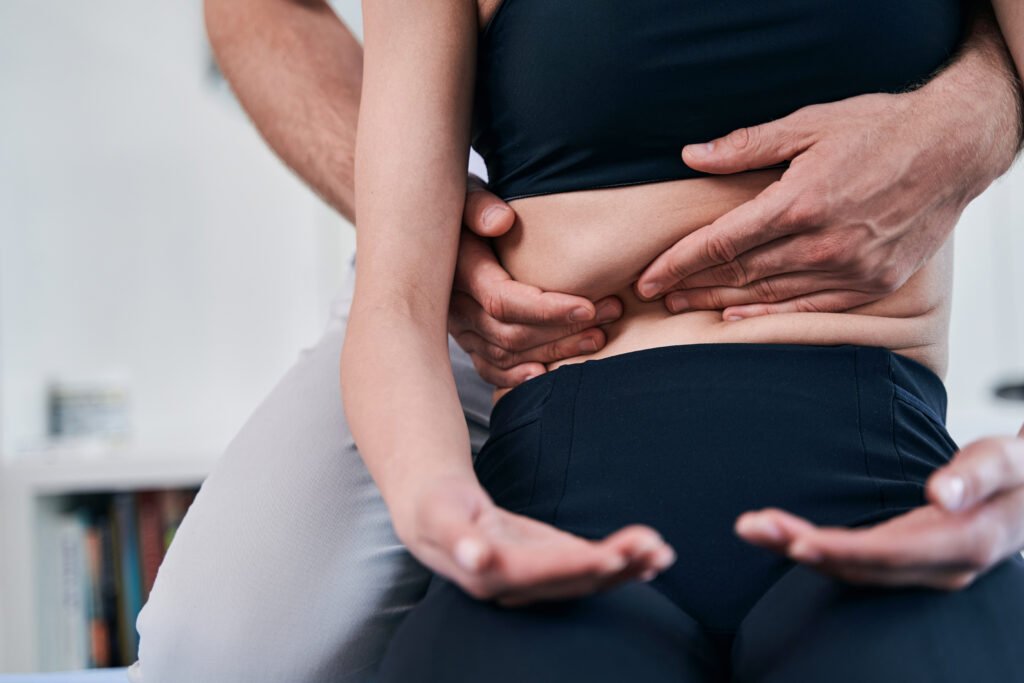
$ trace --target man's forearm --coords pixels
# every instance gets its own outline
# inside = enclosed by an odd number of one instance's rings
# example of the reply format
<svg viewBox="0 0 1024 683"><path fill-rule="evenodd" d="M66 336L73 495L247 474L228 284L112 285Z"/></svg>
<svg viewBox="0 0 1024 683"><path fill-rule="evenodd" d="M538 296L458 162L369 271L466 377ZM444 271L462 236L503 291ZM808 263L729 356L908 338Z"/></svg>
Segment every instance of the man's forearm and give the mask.
<svg viewBox="0 0 1024 683"><path fill-rule="evenodd" d="M207 30L219 65L241 103L264 138L285 163L297 173L324 200L354 224L354 154L362 75L362 48L357 40L324 1L274 0L205 0Z"/></svg>
<svg viewBox="0 0 1024 683"><path fill-rule="evenodd" d="M972 14L969 18L968 31L962 48L946 68L923 87L943 93L952 106L962 110L966 118L963 124L971 125L980 120L990 121L995 124L984 127L987 133L976 145L971 156L960 161L968 166L975 161L979 168L965 168L963 178L972 180L968 200L979 194L996 178L1006 172L1012 163L1024 137L1024 115L1022 111L1020 82L989 2L971 2ZM998 113L997 120L993 121L993 112Z"/></svg>

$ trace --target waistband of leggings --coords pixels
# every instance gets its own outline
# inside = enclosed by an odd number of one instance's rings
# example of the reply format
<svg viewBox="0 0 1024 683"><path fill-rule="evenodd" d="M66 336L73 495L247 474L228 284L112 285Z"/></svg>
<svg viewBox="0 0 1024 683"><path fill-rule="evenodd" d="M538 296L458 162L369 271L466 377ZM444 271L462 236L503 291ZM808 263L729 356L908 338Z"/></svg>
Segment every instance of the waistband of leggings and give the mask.
<svg viewBox="0 0 1024 683"><path fill-rule="evenodd" d="M658 383L662 378L683 377L694 374L707 378L713 376L714 367L739 366L749 371L752 388L781 372L788 380L827 383L835 376L821 377L816 372L859 364L858 372L875 374L879 380L891 382L897 396L932 414L938 422L945 424L947 396L943 381L930 369L916 361L884 348L853 345L823 346L787 344L741 344L743 343L678 345L639 350L605 358L564 365L521 384L504 395L495 405L491 414L491 434L507 431L535 416L542 409L558 382L577 382L581 374L586 377L585 387L599 386L624 395L647 383ZM837 377L855 377L841 371Z"/></svg>

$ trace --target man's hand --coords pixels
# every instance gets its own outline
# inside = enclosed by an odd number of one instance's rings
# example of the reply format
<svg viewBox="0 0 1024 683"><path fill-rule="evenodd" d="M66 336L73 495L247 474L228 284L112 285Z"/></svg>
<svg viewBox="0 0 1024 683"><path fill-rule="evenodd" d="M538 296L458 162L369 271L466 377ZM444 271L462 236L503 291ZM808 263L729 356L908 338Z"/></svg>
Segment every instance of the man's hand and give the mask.
<svg viewBox="0 0 1024 683"><path fill-rule="evenodd" d="M776 508L742 514L736 522L736 532L745 539L852 583L887 585L918 585L950 590L964 588L997 563L1024 548L1024 426L1016 438L986 438L966 446L948 464L931 475L927 485L928 504L868 529L822 528Z"/></svg>
<svg viewBox="0 0 1024 683"><path fill-rule="evenodd" d="M1020 134L1018 99L1012 68L991 24L980 21L958 60L922 88L903 94L868 94L833 103L809 106L777 121L736 131L721 139L683 148L683 160L692 168L714 174L736 173L792 161L782 177L753 199L683 239L656 259L638 279L637 294L648 300L665 294L668 310L722 309L725 320L777 312L846 310L881 298L899 288L931 257L948 236L966 204L1008 168L1016 152Z"/></svg>
<svg viewBox="0 0 1024 683"><path fill-rule="evenodd" d="M516 217L510 207L488 191L479 179L470 177L463 220L465 228L460 243L453 294L449 314L449 330L461 347L471 355L476 369L483 379L498 387L511 387L546 371L545 364L599 350L607 339L599 326L619 318L622 313L621 302L613 296L595 302L582 297L545 291L513 280L499 262L487 238L502 235L512 228Z"/></svg>
<svg viewBox="0 0 1024 683"><path fill-rule="evenodd" d="M479 600L495 600L504 606L516 606L539 601L574 598L605 590L629 580L649 580L675 562L675 553L653 529L638 525L627 527L601 540L591 541L570 534L538 521L503 510L495 505L474 479L450 478L419 486L413 503L405 510L394 515L396 530L404 543L421 562L450 579Z"/></svg>

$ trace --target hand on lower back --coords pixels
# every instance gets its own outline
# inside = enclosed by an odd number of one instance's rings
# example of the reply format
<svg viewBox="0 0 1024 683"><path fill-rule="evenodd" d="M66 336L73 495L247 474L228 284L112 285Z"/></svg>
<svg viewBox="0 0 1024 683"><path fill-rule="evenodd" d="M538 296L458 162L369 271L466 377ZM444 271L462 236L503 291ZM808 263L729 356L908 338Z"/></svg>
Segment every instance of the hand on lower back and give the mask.
<svg viewBox="0 0 1024 683"><path fill-rule="evenodd" d="M654 530L641 526L627 527L601 540L586 540L527 517L498 508L474 480L450 477L420 487L404 513L395 516L396 529L412 553L427 566L453 581L474 597L513 606L540 601L575 598L604 590L631 579L649 579L672 564L675 554Z"/></svg>
<svg viewBox="0 0 1024 683"><path fill-rule="evenodd" d="M636 284L638 295L650 299L664 294L669 311L722 310L726 320L777 312L842 311L877 300L897 290L935 253L952 230L964 206L1010 165L1018 142L1013 132L1016 102L1005 64L964 57L919 90L901 94L868 94L832 103L809 106L780 120L734 132L720 140L684 147L683 159L692 168L714 174L728 174L792 162L780 179L754 198L675 244L644 271ZM979 109L975 85L984 81L992 94Z"/></svg>
<svg viewBox="0 0 1024 683"><path fill-rule="evenodd" d="M485 380L499 387L510 387L546 371L546 364L599 350L607 339L599 326L617 319L621 314L621 304L614 296L595 302L582 297L542 290L514 280L499 262L487 239L507 233L515 223L515 215L510 207L488 191L479 179L471 178L463 218L465 228L460 245L452 300L449 315L449 330L461 347L470 354L477 370Z"/></svg>

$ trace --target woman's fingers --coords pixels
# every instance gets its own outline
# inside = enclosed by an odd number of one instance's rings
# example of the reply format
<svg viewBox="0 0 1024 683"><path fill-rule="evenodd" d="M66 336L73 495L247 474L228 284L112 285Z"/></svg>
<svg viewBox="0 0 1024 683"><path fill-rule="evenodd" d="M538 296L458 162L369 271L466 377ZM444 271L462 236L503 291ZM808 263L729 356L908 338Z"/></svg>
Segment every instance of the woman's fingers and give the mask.
<svg viewBox="0 0 1024 683"><path fill-rule="evenodd" d="M749 542L780 552L784 552L790 542L798 536L814 529L814 525L800 517L776 508L767 508L762 510L744 513L737 518L734 528L737 534Z"/></svg>
<svg viewBox="0 0 1024 683"><path fill-rule="evenodd" d="M969 509L999 492L1024 486L1024 426L1015 438L1007 437L994 437L982 439L966 446L955 455L951 462L936 472L929 478L926 491L930 501L950 511Z"/></svg>

